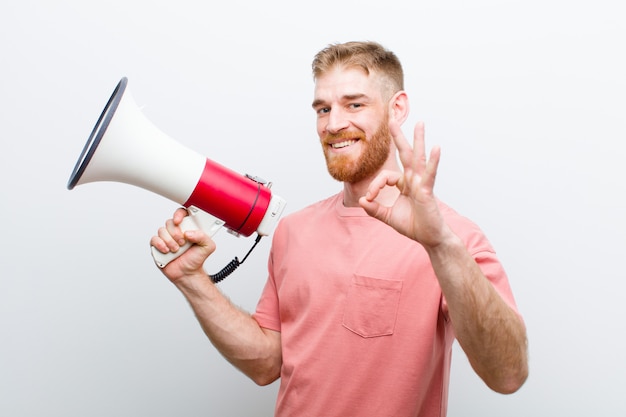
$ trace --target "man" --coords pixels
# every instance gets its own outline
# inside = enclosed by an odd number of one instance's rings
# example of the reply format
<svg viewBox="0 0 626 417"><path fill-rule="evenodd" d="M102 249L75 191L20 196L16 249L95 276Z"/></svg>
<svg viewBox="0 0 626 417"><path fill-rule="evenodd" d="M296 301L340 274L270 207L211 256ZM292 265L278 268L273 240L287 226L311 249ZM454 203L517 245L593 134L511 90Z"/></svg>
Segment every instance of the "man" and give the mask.
<svg viewBox="0 0 626 417"><path fill-rule="evenodd" d="M508 394L520 389L528 374L525 326L517 310L505 273L492 248L478 227L435 198L433 190L441 150L434 148L426 158L422 122L415 127L413 148L400 130L410 111L400 62L394 54L373 41L332 45L319 52L312 63L315 86L313 107L317 115L317 129L330 174L344 185L342 192L283 218L274 233L268 266L269 277L254 316L237 309L220 292L203 271L203 263L216 247L213 241L200 231L181 232L178 226L187 213L180 208L150 242L162 252L175 251L188 240L196 245L162 270L188 300L207 336L225 358L261 386L281 378L276 408L276 416L446 416L451 345L455 336L477 374L495 391Z"/></svg>

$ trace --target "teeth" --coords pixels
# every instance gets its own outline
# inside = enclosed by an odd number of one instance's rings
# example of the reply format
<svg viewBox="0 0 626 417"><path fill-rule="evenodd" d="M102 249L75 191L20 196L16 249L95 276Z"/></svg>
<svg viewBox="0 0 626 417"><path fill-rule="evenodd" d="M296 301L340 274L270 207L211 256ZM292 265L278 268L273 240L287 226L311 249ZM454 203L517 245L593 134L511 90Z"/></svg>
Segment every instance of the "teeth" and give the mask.
<svg viewBox="0 0 626 417"><path fill-rule="evenodd" d="M349 146L357 142L355 141L357 140L347 140L342 142L336 143L331 145L332 148L337 149L338 149Z"/></svg>

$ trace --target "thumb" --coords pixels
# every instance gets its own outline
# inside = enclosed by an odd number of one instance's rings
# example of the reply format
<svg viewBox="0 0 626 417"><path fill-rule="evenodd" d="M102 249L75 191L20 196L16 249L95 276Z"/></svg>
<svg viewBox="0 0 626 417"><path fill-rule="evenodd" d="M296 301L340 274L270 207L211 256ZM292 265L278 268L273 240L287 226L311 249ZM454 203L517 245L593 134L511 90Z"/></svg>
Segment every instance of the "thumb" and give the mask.
<svg viewBox="0 0 626 417"><path fill-rule="evenodd" d="M207 234L200 230L189 230L185 232L185 239L198 247L203 249L207 256L214 252L216 248L216 244Z"/></svg>
<svg viewBox="0 0 626 417"><path fill-rule="evenodd" d="M365 211L368 215L375 218L379 220L383 220L386 216L387 208L381 205L375 200L369 200L364 196L359 199L359 204Z"/></svg>

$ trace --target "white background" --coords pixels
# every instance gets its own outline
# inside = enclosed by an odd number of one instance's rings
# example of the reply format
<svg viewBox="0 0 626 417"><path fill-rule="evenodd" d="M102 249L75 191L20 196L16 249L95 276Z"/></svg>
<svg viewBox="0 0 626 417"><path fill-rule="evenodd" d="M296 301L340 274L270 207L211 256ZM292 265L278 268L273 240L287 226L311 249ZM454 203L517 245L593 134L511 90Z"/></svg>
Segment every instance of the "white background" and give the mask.
<svg viewBox="0 0 626 417"><path fill-rule="evenodd" d="M127 75L130 89L148 118L177 141L239 172L254 174L274 182L273 191L288 200L287 214L339 190L341 185L328 178L315 132L310 65L314 53L331 42L375 39L396 52L403 62L412 111L404 132L410 137L415 121L426 121L427 145L440 144L443 151L436 191L443 200L480 224L498 250L527 323L530 342L530 377L520 392L506 397L489 391L470 369L460 350L455 346L450 396L449 416L562 416L626 415L626 371L625 243L626 33L623 1L536 0L516 1L253 1L69 1L19 0L0 5L0 165L2 185L0 303L0 415L13 417L48 416L272 416L277 384L260 389L224 361L205 338L181 294L153 266L147 241L177 205L162 197L125 184L96 182L68 191L65 185L92 127L119 79ZM253 311L266 276L267 238L237 272L220 285L236 304ZM210 273L247 251L253 240L218 233L218 251L206 266Z"/></svg>

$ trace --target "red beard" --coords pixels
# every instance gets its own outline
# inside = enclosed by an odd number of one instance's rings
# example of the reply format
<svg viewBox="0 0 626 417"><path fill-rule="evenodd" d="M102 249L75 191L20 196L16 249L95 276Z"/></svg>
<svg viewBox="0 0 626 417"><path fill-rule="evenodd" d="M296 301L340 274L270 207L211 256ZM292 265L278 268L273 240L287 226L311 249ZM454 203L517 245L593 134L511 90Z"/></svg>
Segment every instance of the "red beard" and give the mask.
<svg viewBox="0 0 626 417"><path fill-rule="evenodd" d="M322 139L322 144L327 165L328 171L332 177L338 181L350 183L355 183L363 180L376 174L385 163L389 155L391 136L387 123L383 122L371 138L367 139L362 131L356 132L342 132L338 134L328 134ZM356 159L351 155L343 155L333 154L327 144L331 141L336 141L342 139L358 139L360 143L362 150L361 154Z"/></svg>

